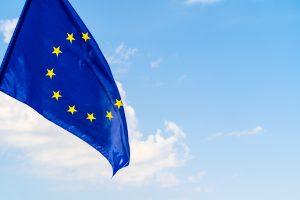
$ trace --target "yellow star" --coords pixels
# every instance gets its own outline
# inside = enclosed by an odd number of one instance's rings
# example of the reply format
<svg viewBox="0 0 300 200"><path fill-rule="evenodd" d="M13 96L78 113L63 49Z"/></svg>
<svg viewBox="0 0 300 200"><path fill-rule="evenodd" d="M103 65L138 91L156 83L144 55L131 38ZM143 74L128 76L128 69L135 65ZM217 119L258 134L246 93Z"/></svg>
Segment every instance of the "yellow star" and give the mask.
<svg viewBox="0 0 300 200"><path fill-rule="evenodd" d="M94 113L90 114L88 112L87 117L86 119L91 121L89 122L93 122L93 120L97 120L96 119L94 115Z"/></svg>
<svg viewBox="0 0 300 200"><path fill-rule="evenodd" d="M49 70L48 68L47 70L47 74L45 75L51 79L53 78L53 76L57 75L54 73L54 69Z"/></svg>
<svg viewBox="0 0 300 200"><path fill-rule="evenodd" d="M112 114L112 112L107 111L106 114L107 112L106 117L107 119L112 120L114 118Z"/></svg>
<svg viewBox="0 0 300 200"><path fill-rule="evenodd" d="M69 108L68 112L72 114L73 115L76 111L77 113L76 107L75 109L75 105L73 106L69 106Z"/></svg>
<svg viewBox="0 0 300 200"><path fill-rule="evenodd" d="M67 37L66 40L70 41L71 44L74 40L75 42L74 34L73 33L71 34L67 33Z"/></svg>
<svg viewBox="0 0 300 200"><path fill-rule="evenodd" d="M119 110L123 105L123 104L122 100L119 100L117 99L115 104L114 105L118 107Z"/></svg>
<svg viewBox="0 0 300 200"><path fill-rule="evenodd" d="M86 40L84 41L86 42L92 38L89 37L89 33L88 32L86 33L82 33L82 39Z"/></svg>
<svg viewBox="0 0 300 200"><path fill-rule="evenodd" d="M57 58L59 55L60 54L63 52L60 50L60 47L55 48L57 47L53 47L54 50L53 50L52 54L56 54Z"/></svg>
<svg viewBox="0 0 300 200"><path fill-rule="evenodd" d="M62 97L60 93L60 91L54 92L56 91L53 91L53 95L52 98L57 100L58 102L59 98L61 98Z"/></svg>

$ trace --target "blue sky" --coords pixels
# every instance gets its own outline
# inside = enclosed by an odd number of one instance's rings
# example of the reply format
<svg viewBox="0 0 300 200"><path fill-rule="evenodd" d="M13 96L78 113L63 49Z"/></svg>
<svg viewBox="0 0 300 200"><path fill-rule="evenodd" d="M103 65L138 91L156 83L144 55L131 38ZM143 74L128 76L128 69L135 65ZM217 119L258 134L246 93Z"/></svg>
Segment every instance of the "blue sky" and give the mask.
<svg viewBox="0 0 300 200"><path fill-rule="evenodd" d="M279 1L275 0L164 0L140 1L136 0L116 1L70 0L98 42L109 62L125 101L133 154L132 165L112 179L110 167L99 154L77 139L43 119L31 110L4 95L0 95L0 198L9 200L30 199L108 199L183 199L263 200L300 199L300 162L299 158L300 108L299 78L300 72L300 2L296 0ZM10 34L23 6L24 1L10 0L2 0L0 8L0 57L2 61Z"/></svg>

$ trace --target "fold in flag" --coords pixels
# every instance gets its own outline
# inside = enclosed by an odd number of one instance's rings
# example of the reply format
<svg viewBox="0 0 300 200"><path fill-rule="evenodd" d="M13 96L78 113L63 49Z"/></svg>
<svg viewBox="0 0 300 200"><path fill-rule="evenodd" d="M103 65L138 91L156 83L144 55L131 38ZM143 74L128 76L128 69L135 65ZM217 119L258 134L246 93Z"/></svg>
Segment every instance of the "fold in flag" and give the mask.
<svg viewBox="0 0 300 200"><path fill-rule="evenodd" d="M114 176L119 169L129 165L130 153L127 127L123 105L119 92L107 62L94 39L68 0L27 0L24 8L0 69L0 90L10 96L31 107L47 119L75 135L99 151L112 165Z"/></svg>

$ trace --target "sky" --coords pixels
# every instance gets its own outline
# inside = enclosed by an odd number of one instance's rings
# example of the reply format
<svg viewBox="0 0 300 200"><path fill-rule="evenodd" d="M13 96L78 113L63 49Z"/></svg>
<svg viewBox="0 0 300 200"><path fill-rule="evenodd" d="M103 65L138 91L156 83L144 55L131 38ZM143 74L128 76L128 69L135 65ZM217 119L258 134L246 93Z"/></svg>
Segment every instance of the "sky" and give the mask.
<svg viewBox="0 0 300 200"><path fill-rule="evenodd" d="M75 137L44 119L29 108L2 94L0 98L0 198L8 200L118 199L207 200L251 200L281 199L300 200L300 161L299 157L300 125L300 78L300 2L296 0L165 0L140 1L136 0L119 1L69 0L98 42L110 65L124 101L129 130L132 157L130 166L111 178L112 171L106 160L93 149ZM0 59L2 60L25 0L0 0Z"/></svg>

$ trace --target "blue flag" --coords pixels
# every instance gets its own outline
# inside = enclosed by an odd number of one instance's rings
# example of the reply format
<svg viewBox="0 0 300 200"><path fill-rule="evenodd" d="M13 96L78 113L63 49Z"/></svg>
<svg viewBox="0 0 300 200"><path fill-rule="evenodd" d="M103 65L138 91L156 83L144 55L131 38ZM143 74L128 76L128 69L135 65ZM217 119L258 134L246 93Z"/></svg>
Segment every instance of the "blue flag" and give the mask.
<svg viewBox="0 0 300 200"><path fill-rule="evenodd" d="M112 166L114 176L119 169L129 165L130 155L127 126L122 102L119 92L108 64L91 34L73 8L67 0L27 0L24 8L0 69L0 90L10 96L31 107L47 119L60 126L89 144L105 156Z"/></svg>

